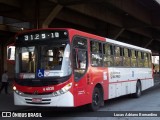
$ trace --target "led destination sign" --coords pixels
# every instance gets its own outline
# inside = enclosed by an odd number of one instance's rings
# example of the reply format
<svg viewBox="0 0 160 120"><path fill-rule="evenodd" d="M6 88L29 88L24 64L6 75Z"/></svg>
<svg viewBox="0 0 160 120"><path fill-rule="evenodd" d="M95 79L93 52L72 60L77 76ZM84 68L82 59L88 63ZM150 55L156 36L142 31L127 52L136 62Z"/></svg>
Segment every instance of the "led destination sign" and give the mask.
<svg viewBox="0 0 160 120"><path fill-rule="evenodd" d="M21 41L32 41L41 40L45 40L60 39L67 39L68 38L68 34L67 31L53 31L49 30L51 31L47 30L46 31L42 30L44 31L39 31L29 32L24 34L20 34L20 35L16 37L16 40Z"/></svg>

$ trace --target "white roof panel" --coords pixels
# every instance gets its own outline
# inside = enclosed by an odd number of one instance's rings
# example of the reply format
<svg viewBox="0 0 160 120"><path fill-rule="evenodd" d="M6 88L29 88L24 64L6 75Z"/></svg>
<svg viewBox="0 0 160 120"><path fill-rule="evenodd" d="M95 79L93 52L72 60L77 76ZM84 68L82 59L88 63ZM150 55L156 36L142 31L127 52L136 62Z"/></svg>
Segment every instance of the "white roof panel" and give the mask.
<svg viewBox="0 0 160 120"><path fill-rule="evenodd" d="M107 38L106 37L106 42L111 43L122 46L129 48L135 49L148 52L151 52L151 50L140 47L129 44L121 42Z"/></svg>

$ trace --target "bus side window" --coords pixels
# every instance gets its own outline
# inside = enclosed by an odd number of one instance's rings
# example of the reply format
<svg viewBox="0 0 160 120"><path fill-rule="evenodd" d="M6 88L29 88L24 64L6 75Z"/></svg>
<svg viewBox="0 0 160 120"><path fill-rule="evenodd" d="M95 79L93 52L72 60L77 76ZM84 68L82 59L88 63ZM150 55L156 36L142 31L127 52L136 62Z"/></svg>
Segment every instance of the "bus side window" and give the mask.
<svg viewBox="0 0 160 120"><path fill-rule="evenodd" d="M152 54L148 53L149 65L149 67L152 67L151 56L151 55Z"/></svg>
<svg viewBox="0 0 160 120"><path fill-rule="evenodd" d="M123 54L122 53L122 48L117 46L114 46L114 50L115 54L114 58L115 66L122 66L123 57L122 59L123 55L122 57Z"/></svg>
<svg viewBox="0 0 160 120"><path fill-rule="evenodd" d="M80 79L86 72L88 64L88 60L87 47L87 39L79 37L75 37L73 41L73 52L72 50L73 56L73 61L74 71L74 75L75 81L81 80Z"/></svg>
<svg viewBox="0 0 160 120"><path fill-rule="evenodd" d="M144 52L141 52L141 64L142 66L140 67L144 67L144 63L145 61L144 56Z"/></svg>
<svg viewBox="0 0 160 120"><path fill-rule="evenodd" d="M148 54L146 53L144 53L144 67L149 67L149 61Z"/></svg>
<svg viewBox="0 0 160 120"><path fill-rule="evenodd" d="M131 50L131 66L133 67L137 67L137 52L135 50Z"/></svg>
<svg viewBox="0 0 160 120"><path fill-rule="evenodd" d="M124 48L123 51L124 56L123 59L123 64L125 67L129 67L130 65L131 60L130 62L130 57L129 53L130 55L130 50L126 48Z"/></svg>
<svg viewBox="0 0 160 120"><path fill-rule="evenodd" d="M74 64L75 62L74 67L76 69L86 69L86 66L87 62L86 61L87 55L86 51L82 50L74 49L73 53L75 57L74 60Z"/></svg>
<svg viewBox="0 0 160 120"><path fill-rule="evenodd" d="M144 55L143 57L143 52L138 51L137 54L138 52L138 67L143 67L143 59Z"/></svg>
<svg viewBox="0 0 160 120"><path fill-rule="evenodd" d="M94 41L92 41L90 42L91 52L91 65L95 67L100 66L104 65L103 64L102 57L103 59L102 54L102 43Z"/></svg>
<svg viewBox="0 0 160 120"><path fill-rule="evenodd" d="M104 53L103 57L104 55L103 59L103 63L104 67L114 66L113 65L113 52L112 45L108 44L103 44L103 53Z"/></svg>

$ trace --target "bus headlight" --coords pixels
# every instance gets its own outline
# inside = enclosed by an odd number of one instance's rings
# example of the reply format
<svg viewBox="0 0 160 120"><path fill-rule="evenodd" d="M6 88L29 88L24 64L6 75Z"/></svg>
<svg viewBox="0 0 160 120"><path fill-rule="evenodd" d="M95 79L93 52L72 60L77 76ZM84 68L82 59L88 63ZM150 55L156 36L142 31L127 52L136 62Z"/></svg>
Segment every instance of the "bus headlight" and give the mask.
<svg viewBox="0 0 160 120"><path fill-rule="evenodd" d="M17 90L16 86L13 86L13 89L15 92L16 93L19 95L23 95L24 93Z"/></svg>
<svg viewBox="0 0 160 120"><path fill-rule="evenodd" d="M19 95L23 95L24 93L17 90L14 91Z"/></svg>
<svg viewBox="0 0 160 120"><path fill-rule="evenodd" d="M13 88L14 92L16 89L16 87L14 85Z"/></svg>
<svg viewBox="0 0 160 120"><path fill-rule="evenodd" d="M13 89L15 92L16 93L19 95L23 95L24 93L16 89L15 85L13 88Z"/></svg>
<svg viewBox="0 0 160 120"><path fill-rule="evenodd" d="M65 93L69 91L72 86L72 83L70 83L66 85L61 89L52 93L53 96L58 96Z"/></svg>

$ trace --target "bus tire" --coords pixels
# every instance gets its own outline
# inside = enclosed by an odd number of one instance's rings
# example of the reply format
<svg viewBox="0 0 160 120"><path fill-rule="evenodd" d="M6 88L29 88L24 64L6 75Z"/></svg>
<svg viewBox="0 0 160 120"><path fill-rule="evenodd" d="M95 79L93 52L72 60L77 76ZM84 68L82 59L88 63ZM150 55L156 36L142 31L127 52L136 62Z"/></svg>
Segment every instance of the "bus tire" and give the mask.
<svg viewBox="0 0 160 120"><path fill-rule="evenodd" d="M141 96L142 93L141 84L139 80L136 85L136 91L133 95L133 97L138 98Z"/></svg>
<svg viewBox="0 0 160 120"><path fill-rule="evenodd" d="M92 111L97 111L100 107L101 106L103 101L103 97L101 93L99 88L97 87L95 87L93 91L92 98L92 102L93 103L89 104L89 110Z"/></svg>

